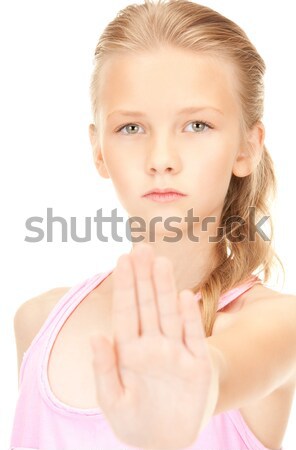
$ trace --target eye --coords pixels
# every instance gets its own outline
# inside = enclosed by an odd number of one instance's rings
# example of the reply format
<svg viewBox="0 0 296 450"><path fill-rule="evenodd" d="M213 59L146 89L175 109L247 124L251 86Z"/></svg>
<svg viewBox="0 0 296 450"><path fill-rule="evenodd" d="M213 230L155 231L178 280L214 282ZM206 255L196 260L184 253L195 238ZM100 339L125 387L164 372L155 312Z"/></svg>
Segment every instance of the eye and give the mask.
<svg viewBox="0 0 296 450"><path fill-rule="evenodd" d="M197 127L193 127L193 130L198 133L202 131L204 131L205 128L211 129L213 128L209 123L202 121L194 121L189 123L188 126L192 124L197 125Z"/></svg>
<svg viewBox="0 0 296 450"><path fill-rule="evenodd" d="M129 123L122 126L118 129L115 131L118 133L125 129L132 131L131 132L121 133L127 135L138 134L137 131L137 130L139 127L139 125L133 123Z"/></svg>

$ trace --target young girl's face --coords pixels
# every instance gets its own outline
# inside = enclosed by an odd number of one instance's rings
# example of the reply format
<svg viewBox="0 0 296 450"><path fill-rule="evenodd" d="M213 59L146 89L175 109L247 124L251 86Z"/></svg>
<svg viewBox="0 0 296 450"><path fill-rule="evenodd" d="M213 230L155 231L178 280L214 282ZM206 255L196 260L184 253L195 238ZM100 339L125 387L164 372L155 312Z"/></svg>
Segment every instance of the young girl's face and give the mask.
<svg viewBox="0 0 296 450"><path fill-rule="evenodd" d="M139 216L148 221L157 216L162 216L162 224L157 225L157 232L163 231L163 222L167 217L176 216L184 220L188 210L193 209L194 216L203 217L220 215L232 173L247 171L238 153L242 150L240 127L241 107L239 101L236 86L236 79L233 66L225 61L187 51L171 48L168 48L140 55L118 55L110 57L102 68L98 97L98 125L99 149L97 167L103 177L111 177L120 201L130 216ZM143 197L148 190L168 187L178 190L187 195L172 202L166 203L158 203ZM177 228L185 228L183 221ZM192 111L184 111L192 107Z"/></svg>

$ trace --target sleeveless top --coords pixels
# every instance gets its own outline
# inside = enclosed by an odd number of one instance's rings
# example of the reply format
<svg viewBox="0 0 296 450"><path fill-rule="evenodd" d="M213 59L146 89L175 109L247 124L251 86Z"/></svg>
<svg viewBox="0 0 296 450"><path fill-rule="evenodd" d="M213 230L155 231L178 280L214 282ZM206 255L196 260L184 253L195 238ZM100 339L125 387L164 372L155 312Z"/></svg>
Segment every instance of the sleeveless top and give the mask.
<svg viewBox="0 0 296 450"><path fill-rule="evenodd" d="M142 450L129 446L118 440L111 427L99 408L82 409L68 405L58 400L51 390L47 374L47 368L51 349L58 334L66 320L83 299L111 273L113 269L107 272L97 274L74 286L62 297L51 311L43 325L24 354L20 370L20 377L19 390L12 430L9 450L129 450ZM196 442L185 450L270 450L261 443L247 426L239 410L228 410L212 417L200 434ZM263 283L257 276L252 275L247 281L223 294L219 299L218 310L230 303L257 283ZM200 294L196 293L196 298L200 299Z"/></svg>

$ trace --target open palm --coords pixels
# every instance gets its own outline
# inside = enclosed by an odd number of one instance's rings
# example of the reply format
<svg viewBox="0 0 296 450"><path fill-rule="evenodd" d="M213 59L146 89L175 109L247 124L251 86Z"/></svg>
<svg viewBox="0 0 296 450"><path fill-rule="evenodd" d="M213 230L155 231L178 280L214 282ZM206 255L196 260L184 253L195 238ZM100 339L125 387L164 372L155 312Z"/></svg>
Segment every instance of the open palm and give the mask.
<svg viewBox="0 0 296 450"><path fill-rule="evenodd" d="M192 444L197 437L206 414L209 396L214 374L206 342L198 303L194 298L193 292L187 289L177 293L171 260L165 257L156 257L151 247L147 244L138 244L130 255L126 254L120 256L114 271L112 310L113 343L101 335L91 339L94 352L93 364L95 376L98 402L109 423L117 437L127 444L153 450L179 449Z"/></svg>

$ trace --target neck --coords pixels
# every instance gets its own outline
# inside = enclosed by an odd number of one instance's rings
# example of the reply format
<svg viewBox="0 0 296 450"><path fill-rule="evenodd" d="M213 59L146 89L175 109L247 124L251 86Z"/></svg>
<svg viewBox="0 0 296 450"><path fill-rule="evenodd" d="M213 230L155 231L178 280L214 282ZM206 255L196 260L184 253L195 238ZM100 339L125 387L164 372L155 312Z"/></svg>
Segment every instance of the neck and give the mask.
<svg viewBox="0 0 296 450"><path fill-rule="evenodd" d="M217 229L217 223L209 223L206 231L200 231L200 224L194 228L194 237L198 236L199 241L197 242L187 236L192 236L192 233L184 233L182 238L174 242L163 239L163 233L159 229L154 242L150 242L148 233L141 236L145 238L141 241L147 243L153 248L155 256L166 256L173 264L176 286L178 292L186 288L193 289L201 283L212 271L216 267L218 262L218 258L216 253L217 243L210 241L210 236L215 236L218 234ZM136 242L131 251L138 245Z"/></svg>

